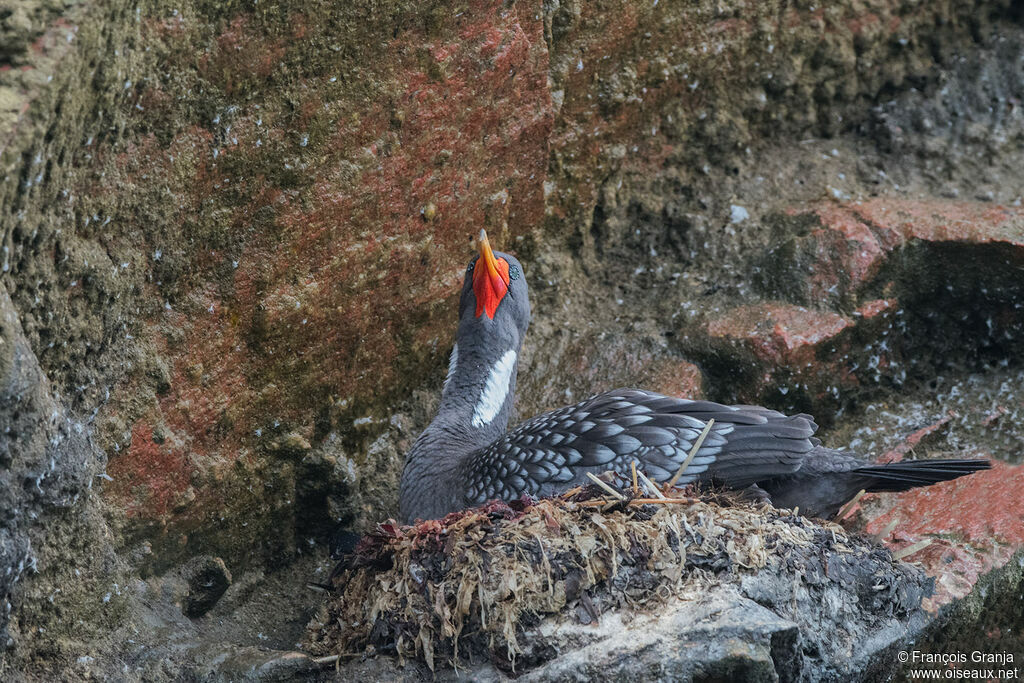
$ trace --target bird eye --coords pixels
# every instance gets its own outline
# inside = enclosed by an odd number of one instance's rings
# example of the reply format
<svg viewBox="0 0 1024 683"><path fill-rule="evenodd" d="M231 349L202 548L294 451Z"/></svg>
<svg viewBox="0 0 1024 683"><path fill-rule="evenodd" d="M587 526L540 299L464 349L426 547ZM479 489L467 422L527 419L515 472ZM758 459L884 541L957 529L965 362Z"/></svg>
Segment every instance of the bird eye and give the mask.
<svg viewBox="0 0 1024 683"><path fill-rule="evenodd" d="M468 264L466 271L467 274L472 273L474 269L475 263L475 261L473 261Z"/></svg>
<svg viewBox="0 0 1024 683"><path fill-rule="evenodd" d="M509 280L515 280L519 279L521 275L518 267L514 265L510 265L509 270Z"/></svg>

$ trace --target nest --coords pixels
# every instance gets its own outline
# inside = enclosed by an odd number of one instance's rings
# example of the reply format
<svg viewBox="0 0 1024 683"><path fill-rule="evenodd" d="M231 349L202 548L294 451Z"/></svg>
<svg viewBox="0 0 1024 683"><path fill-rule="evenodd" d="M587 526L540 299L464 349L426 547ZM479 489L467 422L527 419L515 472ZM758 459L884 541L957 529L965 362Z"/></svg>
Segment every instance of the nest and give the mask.
<svg viewBox="0 0 1024 683"><path fill-rule="evenodd" d="M527 668L546 657L537 651L537 639L523 637L544 618L574 619L584 623L596 622L601 612L613 608L624 614L652 611L674 596L694 597L715 584L735 581L737 577L784 561L795 549L826 545L829 552L851 552L845 531L832 523L821 527L791 513L741 502L735 495L705 492L695 499L691 490L653 491L655 498L640 498L635 477L633 486L615 489L603 483L573 490L555 499L492 504L406 528L387 522L363 539L332 577L334 592L309 625L306 650L318 655L353 656L391 651L401 658L420 658L433 670L438 663L454 665L484 657L507 669L514 669L518 657Z"/></svg>

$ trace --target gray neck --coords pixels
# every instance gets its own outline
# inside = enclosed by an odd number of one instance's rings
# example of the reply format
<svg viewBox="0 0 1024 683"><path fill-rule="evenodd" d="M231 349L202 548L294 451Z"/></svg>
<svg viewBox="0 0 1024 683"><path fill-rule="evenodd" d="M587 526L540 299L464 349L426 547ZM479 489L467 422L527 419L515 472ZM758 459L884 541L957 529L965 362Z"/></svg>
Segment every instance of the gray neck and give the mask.
<svg viewBox="0 0 1024 683"><path fill-rule="evenodd" d="M419 436L407 455L400 488L401 515L405 521L436 518L464 506L465 485L464 466L470 455L505 435L513 409L516 377L521 340L517 331L488 320L484 322L473 319L460 324L459 341L454 350L438 413L424 432Z"/></svg>

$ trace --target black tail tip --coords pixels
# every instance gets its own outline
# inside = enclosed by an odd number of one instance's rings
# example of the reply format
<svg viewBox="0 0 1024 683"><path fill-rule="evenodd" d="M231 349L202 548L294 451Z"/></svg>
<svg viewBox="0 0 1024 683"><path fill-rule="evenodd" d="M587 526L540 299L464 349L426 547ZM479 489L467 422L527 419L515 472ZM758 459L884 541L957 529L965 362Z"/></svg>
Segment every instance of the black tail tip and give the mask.
<svg viewBox="0 0 1024 683"><path fill-rule="evenodd" d="M989 459L950 459L948 460L912 460L862 467L857 470L858 474L867 475L874 480L865 488L869 491L901 491L955 479L993 468Z"/></svg>

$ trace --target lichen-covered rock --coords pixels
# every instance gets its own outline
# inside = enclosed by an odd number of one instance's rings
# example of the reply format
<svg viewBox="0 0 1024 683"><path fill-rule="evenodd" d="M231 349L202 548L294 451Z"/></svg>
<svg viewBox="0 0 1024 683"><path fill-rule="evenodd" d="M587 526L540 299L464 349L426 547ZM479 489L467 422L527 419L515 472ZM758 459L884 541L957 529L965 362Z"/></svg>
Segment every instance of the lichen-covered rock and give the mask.
<svg viewBox="0 0 1024 683"><path fill-rule="evenodd" d="M89 423L73 417L55 394L25 336L5 287L0 283L0 511L0 648L5 649L32 644L39 648L50 647L76 629L82 636L94 635L97 622L116 620L119 600L110 601L124 570L114 555L111 540L94 501L87 497L95 476L102 472L103 457L89 440ZM84 628L73 623L81 609L99 614Z"/></svg>

